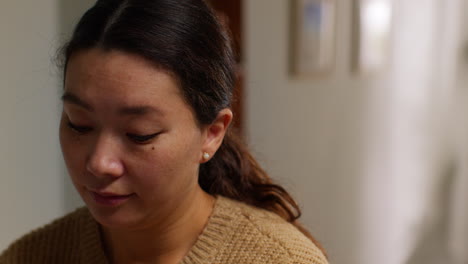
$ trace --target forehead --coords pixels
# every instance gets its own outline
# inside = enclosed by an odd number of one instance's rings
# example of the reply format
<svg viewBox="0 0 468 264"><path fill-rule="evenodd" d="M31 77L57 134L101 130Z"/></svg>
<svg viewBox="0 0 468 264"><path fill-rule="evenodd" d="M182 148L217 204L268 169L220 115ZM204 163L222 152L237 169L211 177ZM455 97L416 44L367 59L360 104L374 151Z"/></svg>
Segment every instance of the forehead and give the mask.
<svg viewBox="0 0 468 264"><path fill-rule="evenodd" d="M70 92L91 103L116 103L121 105L144 104L163 104L172 103L185 104L181 94L178 82L171 74L139 56L115 50L105 51L98 49L92 49L78 52L72 55L68 63L65 78L65 92Z"/></svg>

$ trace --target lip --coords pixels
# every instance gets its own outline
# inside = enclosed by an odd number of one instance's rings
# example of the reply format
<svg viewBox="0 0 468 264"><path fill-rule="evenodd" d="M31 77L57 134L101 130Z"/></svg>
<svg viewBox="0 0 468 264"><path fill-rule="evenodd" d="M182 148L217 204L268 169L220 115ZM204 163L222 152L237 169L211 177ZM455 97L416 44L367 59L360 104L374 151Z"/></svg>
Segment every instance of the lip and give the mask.
<svg viewBox="0 0 468 264"><path fill-rule="evenodd" d="M122 195L112 193L102 192L97 193L99 192L90 191L92 197L95 202L100 205L109 206L117 206L122 204L131 198L134 194Z"/></svg>

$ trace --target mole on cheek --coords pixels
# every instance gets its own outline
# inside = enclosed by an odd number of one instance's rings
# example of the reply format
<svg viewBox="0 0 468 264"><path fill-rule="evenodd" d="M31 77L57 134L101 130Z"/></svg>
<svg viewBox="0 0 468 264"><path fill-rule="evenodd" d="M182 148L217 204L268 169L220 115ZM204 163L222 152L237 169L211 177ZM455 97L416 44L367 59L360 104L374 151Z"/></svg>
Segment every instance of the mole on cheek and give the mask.
<svg viewBox="0 0 468 264"><path fill-rule="evenodd" d="M151 149L154 150L155 149L153 145Z"/></svg>

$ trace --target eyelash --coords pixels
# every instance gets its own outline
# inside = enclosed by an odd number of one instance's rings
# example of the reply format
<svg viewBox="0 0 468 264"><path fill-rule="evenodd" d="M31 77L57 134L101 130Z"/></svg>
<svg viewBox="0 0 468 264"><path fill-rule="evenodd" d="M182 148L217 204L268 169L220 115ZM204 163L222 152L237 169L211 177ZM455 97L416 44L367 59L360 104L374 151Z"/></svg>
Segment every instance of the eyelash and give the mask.
<svg viewBox="0 0 468 264"><path fill-rule="evenodd" d="M138 144L143 144L154 138L160 134L160 132L158 132L153 134L147 135L140 135L128 133L126 135L129 139ZM78 126L74 124L69 121L67 125L70 128L74 131L80 134L84 134L93 130L91 127L82 126Z"/></svg>
<svg viewBox="0 0 468 264"><path fill-rule="evenodd" d="M69 125L67 126L76 132L82 134L89 132L93 129L92 128L83 126L79 126L75 125L69 121L68 121L67 125Z"/></svg>
<svg viewBox="0 0 468 264"><path fill-rule="evenodd" d="M139 144L143 144L148 142L150 140L154 138L161 133L158 133L160 132L148 135L141 135L131 134L127 133L126 136L134 142Z"/></svg>

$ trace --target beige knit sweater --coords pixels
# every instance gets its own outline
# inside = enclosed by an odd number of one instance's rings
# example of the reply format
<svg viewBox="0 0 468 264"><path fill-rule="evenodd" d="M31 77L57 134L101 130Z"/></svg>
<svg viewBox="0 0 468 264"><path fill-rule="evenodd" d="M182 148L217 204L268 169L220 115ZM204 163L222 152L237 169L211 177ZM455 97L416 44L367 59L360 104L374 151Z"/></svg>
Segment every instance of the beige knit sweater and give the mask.
<svg viewBox="0 0 468 264"><path fill-rule="evenodd" d="M218 197L212 214L204 230L194 245L181 262L183 264L263 264L267 263L276 264L303 264L307 263L320 264L328 263L321 251L307 238L294 227L275 214L222 197ZM14 243L4 252L0 256L0 264L93 264L108 263L101 242L98 226L86 208L82 208L56 221L25 236Z"/></svg>

